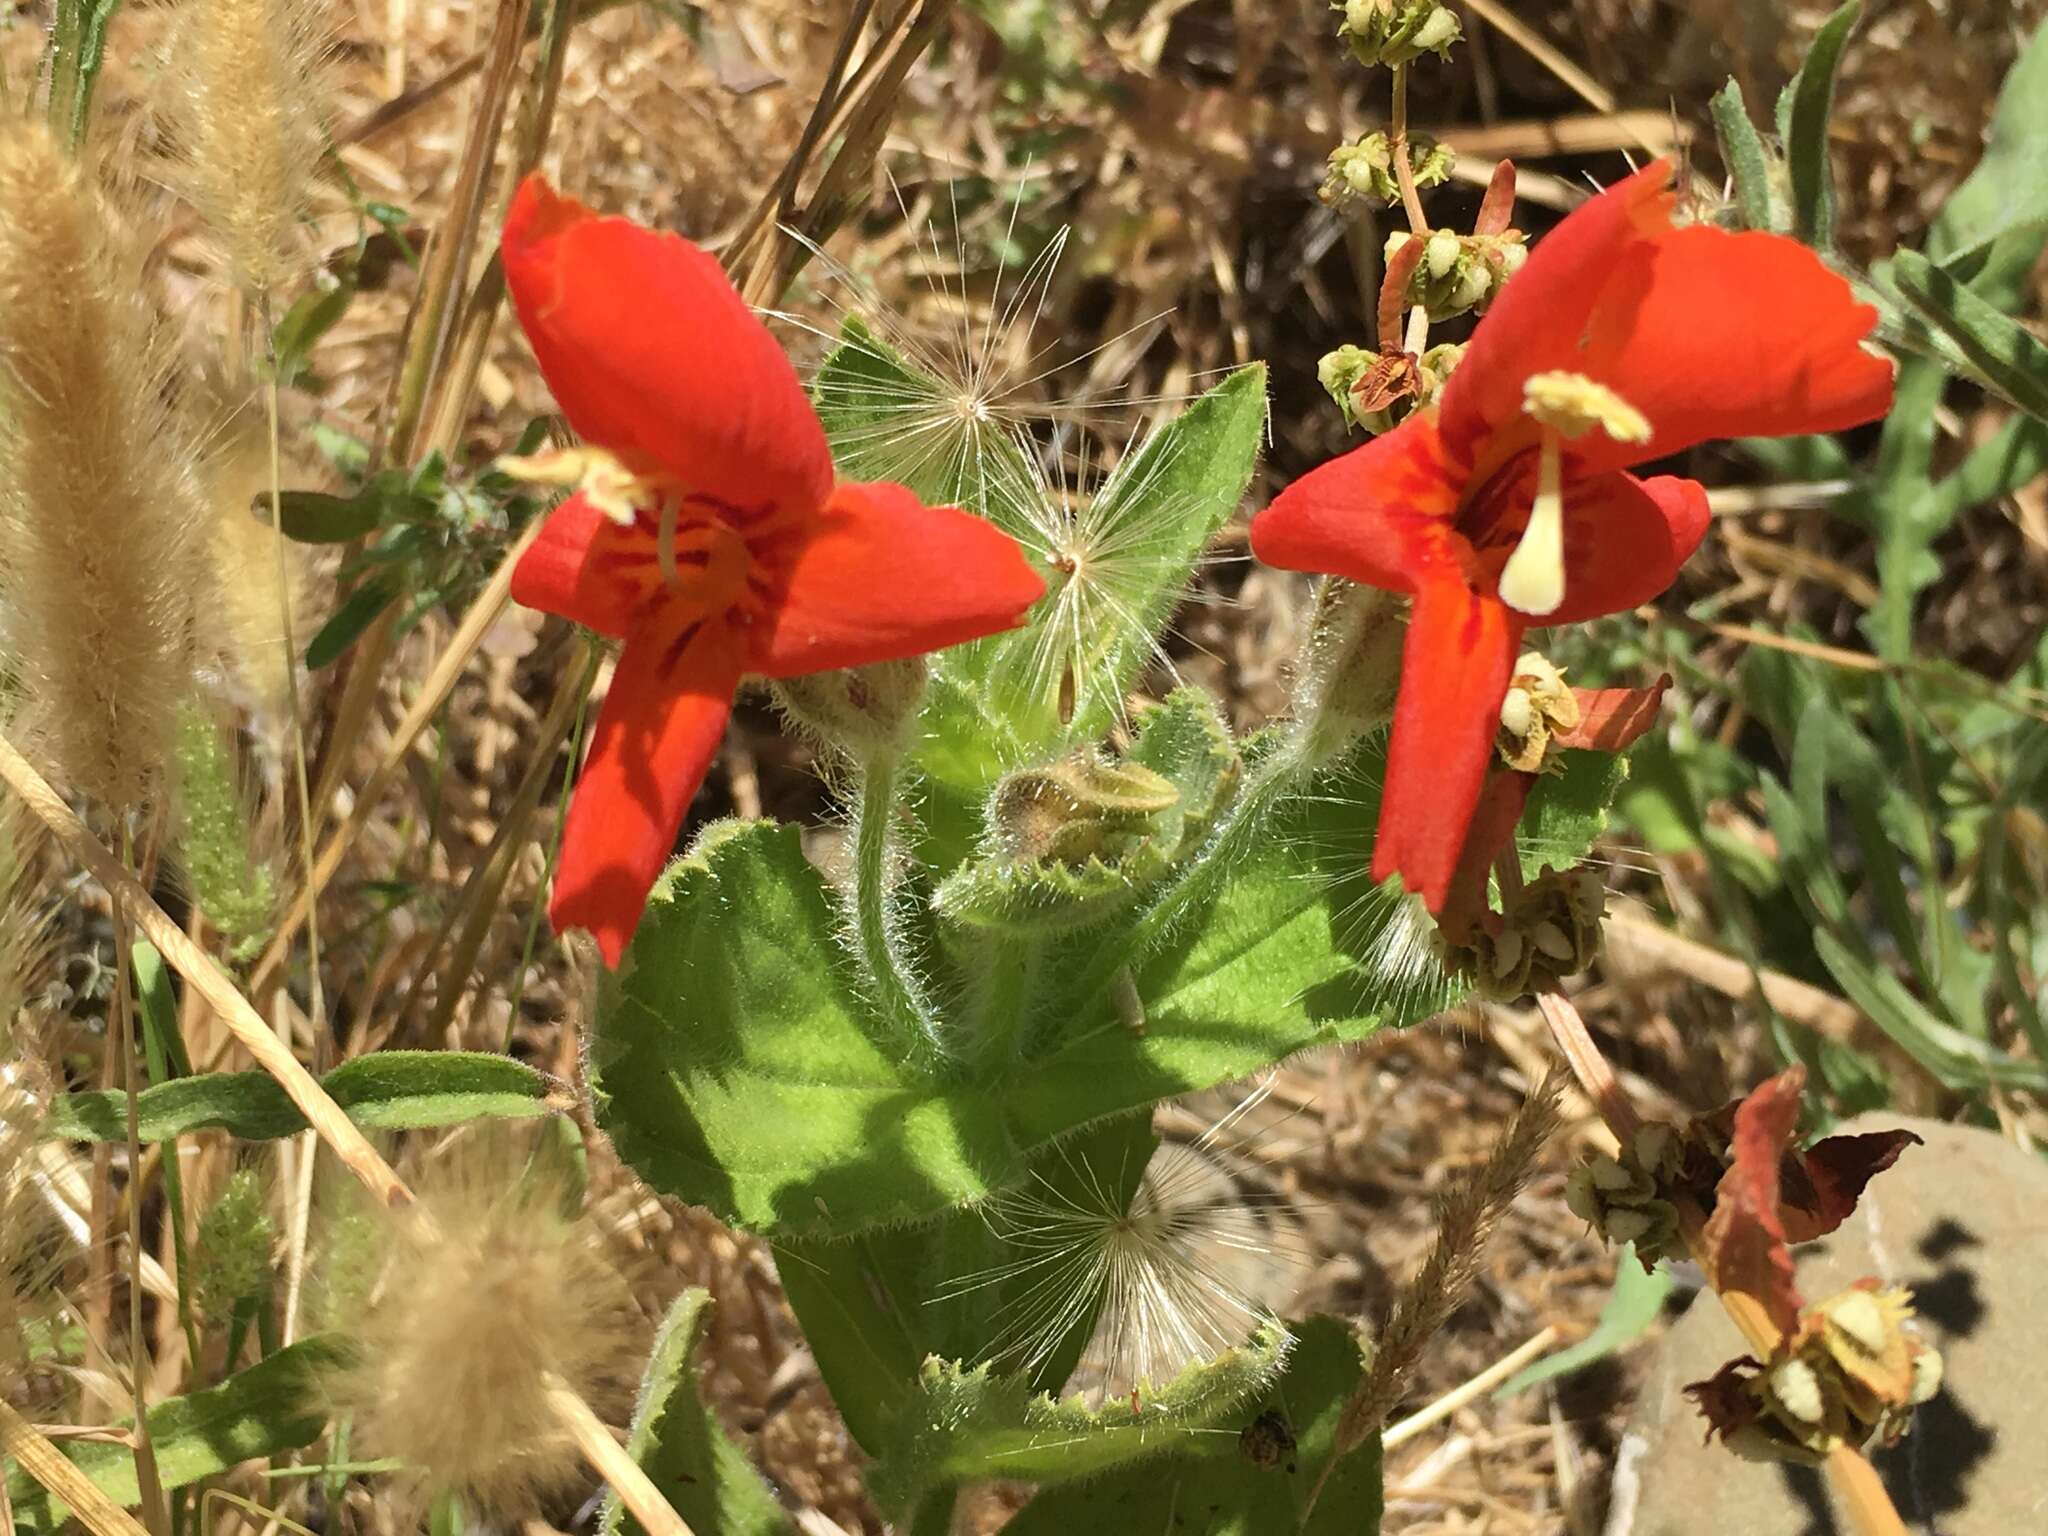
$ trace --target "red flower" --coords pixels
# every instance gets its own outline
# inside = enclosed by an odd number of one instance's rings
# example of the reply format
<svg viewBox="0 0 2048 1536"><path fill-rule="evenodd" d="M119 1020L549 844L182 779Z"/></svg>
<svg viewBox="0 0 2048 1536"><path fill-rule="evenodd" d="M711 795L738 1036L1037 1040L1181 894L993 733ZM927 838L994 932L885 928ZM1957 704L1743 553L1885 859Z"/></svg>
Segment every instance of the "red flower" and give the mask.
<svg viewBox="0 0 2048 1536"><path fill-rule="evenodd" d="M584 485L553 512L514 573L513 596L625 642L569 813L550 911L556 928L588 928L616 966L721 738L741 675L787 676L907 657L1015 626L1045 588L1013 541L987 522L957 509L926 507L903 486L837 483L826 437L790 363L711 258L686 240L592 213L533 175L518 190L502 236L502 264L520 320L559 406L577 432L600 451L558 455L541 468Z"/></svg>
<svg viewBox="0 0 2048 1536"><path fill-rule="evenodd" d="M1413 597L1372 869L1377 880L1397 873L1439 911L1477 803L1510 674L1527 627L1585 620L1635 607L1663 591L1703 536L1709 514L1703 487L1683 478L1638 479L1622 471L1712 438L1833 431L1883 415L1891 400L1891 364L1860 345L1877 318L1810 250L1780 236L1671 225L1670 165L1659 161L1578 208L1541 243L1481 321L1436 407L1296 481L1252 522L1253 551L1270 565L1328 573Z"/></svg>

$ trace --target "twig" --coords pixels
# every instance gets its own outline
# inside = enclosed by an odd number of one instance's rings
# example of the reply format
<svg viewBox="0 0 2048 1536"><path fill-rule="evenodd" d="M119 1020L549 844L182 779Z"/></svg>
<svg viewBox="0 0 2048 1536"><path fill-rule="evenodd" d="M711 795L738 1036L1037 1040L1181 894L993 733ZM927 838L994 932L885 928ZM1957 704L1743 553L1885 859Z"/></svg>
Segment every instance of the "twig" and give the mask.
<svg viewBox="0 0 2048 1536"><path fill-rule="evenodd" d="M93 876L164 957L208 1003L260 1067L276 1079L335 1155L389 1208L407 1204L413 1198L404 1183L211 958L162 909L10 742L0 737L0 775L67 853Z"/></svg>
<svg viewBox="0 0 2048 1536"><path fill-rule="evenodd" d="M604 1478L648 1536L692 1536L691 1529L583 1399L563 1381L551 1378L545 1386L550 1404L563 1426L571 1431L588 1464Z"/></svg>
<svg viewBox="0 0 2048 1536"><path fill-rule="evenodd" d="M73 1462L0 1396L0 1451L19 1463L32 1479L65 1503L96 1536L150 1536L145 1527L115 1503Z"/></svg>
<svg viewBox="0 0 2048 1536"><path fill-rule="evenodd" d="M1560 1334L1555 1325L1547 1327L1503 1358L1420 1410L1389 1427L1381 1436L1382 1449L1391 1449L1443 1420L1486 1393L1547 1353L1558 1341Z"/></svg>

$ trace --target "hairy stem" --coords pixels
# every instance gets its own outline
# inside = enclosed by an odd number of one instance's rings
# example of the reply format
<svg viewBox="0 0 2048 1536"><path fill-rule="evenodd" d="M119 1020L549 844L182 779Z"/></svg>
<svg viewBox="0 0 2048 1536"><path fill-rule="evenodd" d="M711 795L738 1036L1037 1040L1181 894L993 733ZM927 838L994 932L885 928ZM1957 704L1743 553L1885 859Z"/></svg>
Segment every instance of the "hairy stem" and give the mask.
<svg viewBox="0 0 2048 1536"><path fill-rule="evenodd" d="M852 917L859 958L879 1009L897 1032L927 1047L940 1045L941 1024L915 977L915 970L905 948L894 906L892 870L896 852L895 825L898 762L892 755L877 753L860 766L860 800L855 829Z"/></svg>

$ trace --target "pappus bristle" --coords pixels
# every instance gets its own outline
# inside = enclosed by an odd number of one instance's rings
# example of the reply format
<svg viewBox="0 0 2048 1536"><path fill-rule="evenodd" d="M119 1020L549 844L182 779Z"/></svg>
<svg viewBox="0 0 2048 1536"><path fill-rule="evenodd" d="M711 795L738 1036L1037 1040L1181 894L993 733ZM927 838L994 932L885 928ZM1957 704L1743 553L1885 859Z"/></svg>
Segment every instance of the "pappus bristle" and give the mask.
<svg viewBox="0 0 2048 1536"><path fill-rule="evenodd" d="M483 1129L450 1142L416 1177L417 1204L382 1219L373 1282L355 1317L339 1319L353 1337L357 1360L335 1382L336 1406L351 1417L362 1449L406 1463L401 1485L418 1498L455 1496L478 1516L498 1523L537 1513L550 1499L583 1487L581 1455L549 1399L562 1383L601 1412L629 1401L644 1329L627 1287L591 1224L569 1213L566 1176L540 1156L527 1156L532 1139Z"/></svg>
<svg viewBox="0 0 2048 1536"><path fill-rule="evenodd" d="M312 0L197 0L182 10L171 49L176 74L171 135L180 152L180 188L205 217L226 252L237 285L252 296L271 294L299 273L305 262L301 229L325 140L318 68L320 33Z"/></svg>
<svg viewBox="0 0 2048 1536"><path fill-rule="evenodd" d="M0 127L0 529L4 529L5 648L21 685L25 732L59 777L113 811L133 808L149 798L168 759L176 708L190 675L192 617L201 576L204 524L187 445L162 401L157 327L107 210L79 167L40 123L21 121Z"/></svg>
<svg viewBox="0 0 2048 1536"><path fill-rule="evenodd" d="M1297 1216L1287 1201L1255 1188L1210 1135L1192 1143L1165 1143L1152 1155L1127 1203L1121 1194L1132 1187L1120 1169L1084 1166L1069 1157L1053 1177L1040 1176L989 1203L984 1218L1012 1256L992 1268L958 1278L942 1290L940 1300L964 1297L983 1287L1004 1286L1011 1298L996 1312L989 1358L1005 1369L1035 1372L1092 1316L1096 1324L1067 1387L1097 1402L1172 1380L1186 1368L1240 1345L1290 1300L1307 1256Z"/></svg>

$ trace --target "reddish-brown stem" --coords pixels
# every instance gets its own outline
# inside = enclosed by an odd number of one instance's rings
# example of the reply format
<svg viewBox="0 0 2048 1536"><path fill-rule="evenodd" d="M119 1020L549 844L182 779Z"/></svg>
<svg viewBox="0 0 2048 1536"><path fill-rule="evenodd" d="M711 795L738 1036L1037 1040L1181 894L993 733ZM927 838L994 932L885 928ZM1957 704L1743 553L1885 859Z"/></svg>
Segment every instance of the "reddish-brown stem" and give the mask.
<svg viewBox="0 0 2048 1536"><path fill-rule="evenodd" d="M1413 233L1418 237L1427 237L1430 227L1421 205L1410 159L1408 140L1408 64L1393 65L1392 103L1389 128L1389 147L1401 195L1403 207Z"/></svg>

